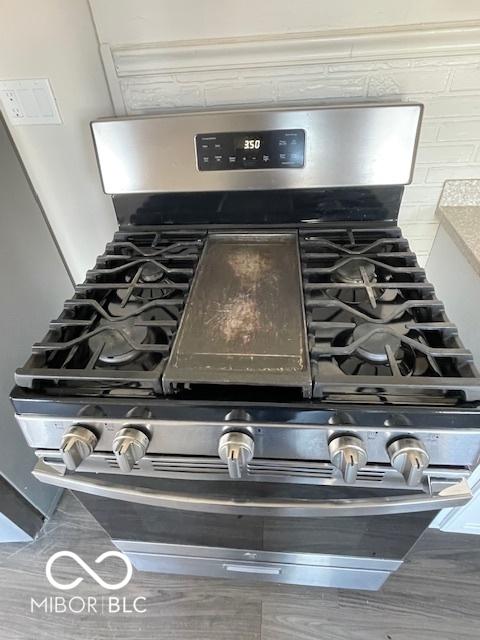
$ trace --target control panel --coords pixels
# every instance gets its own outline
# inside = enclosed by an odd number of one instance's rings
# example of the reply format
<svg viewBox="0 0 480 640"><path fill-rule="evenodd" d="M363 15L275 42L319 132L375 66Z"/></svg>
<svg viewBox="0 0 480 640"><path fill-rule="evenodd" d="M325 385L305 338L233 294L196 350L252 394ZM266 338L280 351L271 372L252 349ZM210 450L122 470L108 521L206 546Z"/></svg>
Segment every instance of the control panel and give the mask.
<svg viewBox="0 0 480 640"><path fill-rule="evenodd" d="M128 412L125 417L113 418L86 412L77 417L59 417L30 414L16 416L29 445L36 449L47 450L62 457L67 470L75 470L93 454L107 454L115 457L120 471L129 472L145 456L158 455L180 457L195 456L197 461L218 456L232 478L243 478L249 464L269 460L287 460L306 465L329 464L336 468L335 477L349 484L359 480L370 469L396 476L407 486L418 487L429 473L446 478L463 476L477 464L480 428L474 426L443 428L412 428L408 425L393 425L389 419L378 425L357 425L352 416L339 415L338 420L330 418L327 424L291 423L278 424L244 419L241 414L230 417L230 413L220 420L190 421L163 420L146 416L142 407Z"/></svg>
<svg viewBox="0 0 480 640"><path fill-rule="evenodd" d="M232 110L107 119L91 123L105 193L112 194L178 193L288 189L320 189L354 186L404 185L410 183L423 105L410 103L360 104L350 105L325 105L307 108L237 109Z"/></svg>
<svg viewBox="0 0 480 640"><path fill-rule="evenodd" d="M420 484L431 459L423 443L416 437L399 437L387 446L387 451L392 467L403 475L405 481L408 486L416 486ZM346 484L355 484L358 472L367 464L368 456L364 442L359 436L342 432L334 434L328 445L330 461L340 472ZM226 465L231 479L240 479L245 475L254 455L254 440L251 434L236 430L223 433L218 442L218 456ZM151 439L142 429L135 426L125 426L116 432L113 438L112 448L120 469L124 473L130 472L146 453ZM75 424L63 434L60 445L60 452L68 470L73 471L92 454L98 442L95 430L84 425Z"/></svg>
<svg viewBox="0 0 480 640"><path fill-rule="evenodd" d="M201 171L259 169L300 168L304 167L305 153L305 131L301 129L286 129L284 130L258 131L251 132L211 133L197 134L195 139L197 158L197 167Z"/></svg>

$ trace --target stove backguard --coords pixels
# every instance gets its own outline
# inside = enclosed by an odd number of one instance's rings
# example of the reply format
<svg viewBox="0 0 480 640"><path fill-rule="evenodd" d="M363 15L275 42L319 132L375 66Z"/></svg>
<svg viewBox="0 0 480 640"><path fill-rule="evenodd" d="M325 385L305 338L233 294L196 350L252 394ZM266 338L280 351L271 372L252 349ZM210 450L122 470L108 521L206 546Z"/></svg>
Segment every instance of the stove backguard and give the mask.
<svg viewBox="0 0 480 640"><path fill-rule="evenodd" d="M109 194L124 194L171 193L330 188L405 185L411 181L422 113L422 105L410 103L357 104L331 105L299 109L259 109L190 113L121 118L92 122L92 128L104 191ZM199 170L207 164L213 170Z"/></svg>
<svg viewBox="0 0 480 640"><path fill-rule="evenodd" d="M109 119L92 122L92 129L104 191L111 194L120 226L198 225L275 226L339 222L396 222L404 186L411 181L422 113L421 104L367 104L329 105L299 109L259 109L176 114ZM290 161L301 153L302 161Z"/></svg>
<svg viewBox="0 0 480 640"><path fill-rule="evenodd" d="M338 222L353 223L371 222L396 224L404 188L392 185L379 187L361 187L270 190L169 193L123 194L114 195L112 199L120 228L126 230L138 227L145 228L170 225L179 225L225 227L284 227L325 223L333 224Z"/></svg>

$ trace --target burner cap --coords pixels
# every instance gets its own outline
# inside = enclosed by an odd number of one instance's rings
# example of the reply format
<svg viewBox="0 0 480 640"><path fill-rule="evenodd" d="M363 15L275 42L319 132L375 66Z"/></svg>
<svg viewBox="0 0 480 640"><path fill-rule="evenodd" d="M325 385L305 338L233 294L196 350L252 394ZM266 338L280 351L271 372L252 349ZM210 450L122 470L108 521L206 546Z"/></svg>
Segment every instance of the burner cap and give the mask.
<svg viewBox="0 0 480 640"><path fill-rule="evenodd" d="M130 292L128 288L121 288L117 289L116 289L115 293L119 300L123 302ZM119 304L117 303L111 303L114 304Z"/></svg>
<svg viewBox="0 0 480 640"><path fill-rule="evenodd" d="M117 322L113 322L103 319L99 322L98 327L104 330L96 334L89 339L89 346L92 352L95 352L99 347L103 347L99 356L99 361L105 364L114 365L127 363L133 361L139 356L140 352L131 347L120 331L127 335L132 342L139 344L145 342L148 334L148 328L145 326L139 326L134 324L136 318L130 318Z"/></svg>
<svg viewBox="0 0 480 640"><path fill-rule="evenodd" d="M133 302L129 302L125 304L113 301L108 304L107 310L110 316L117 318L130 315L134 312L139 308L139 304ZM126 290L116 290L116 294L119 299L123 301L127 296Z"/></svg>
<svg viewBox="0 0 480 640"><path fill-rule="evenodd" d="M353 258L342 264L336 269L333 277L335 281L348 284L361 284L364 282L360 268L363 267L367 277L368 282L372 283L376 281L375 265L365 259L359 259Z"/></svg>
<svg viewBox="0 0 480 640"><path fill-rule="evenodd" d="M148 262L142 267L141 274L141 278L143 282L157 282L161 280L165 277L165 271L153 262Z"/></svg>
<svg viewBox="0 0 480 640"><path fill-rule="evenodd" d="M353 331L353 341L356 341L366 336L368 336L356 350L358 355L368 362L379 364L384 364L388 363L388 357L386 347L388 345L396 357L401 347L401 337L383 327L379 330L378 324L368 323L364 323L357 326ZM378 330L370 336L367 335L375 330Z"/></svg>

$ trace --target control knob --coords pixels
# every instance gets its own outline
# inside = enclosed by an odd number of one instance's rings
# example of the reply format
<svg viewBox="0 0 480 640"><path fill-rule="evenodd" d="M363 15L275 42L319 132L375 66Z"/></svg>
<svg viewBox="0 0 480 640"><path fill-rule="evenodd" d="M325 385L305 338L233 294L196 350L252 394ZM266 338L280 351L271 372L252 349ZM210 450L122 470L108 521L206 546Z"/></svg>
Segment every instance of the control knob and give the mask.
<svg viewBox="0 0 480 640"><path fill-rule="evenodd" d="M329 451L332 464L341 471L344 481L349 484L354 483L359 469L365 466L367 462L367 453L363 442L358 436L345 434L336 436L329 442Z"/></svg>
<svg viewBox="0 0 480 640"><path fill-rule="evenodd" d="M61 441L60 450L64 462L68 470L74 471L80 464L84 460L92 453L97 443L97 437L94 432L85 426L77 425L73 425L63 436Z"/></svg>
<svg viewBox="0 0 480 640"><path fill-rule="evenodd" d="M149 438L143 432L136 428L132 427L124 427L115 436L113 440L113 452L121 471L127 473L131 471L136 463L145 455L149 444Z"/></svg>
<svg viewBox="0 0 480 640"><path fill-rule="evenodd" d="M429 456L422 442L416 438L412 437L403 437L394 441L386 448L393 468L400 472L404 477L405 481L408 486L416 486L421 482L424 470L429 466Z"/></svg>
<svg viewBox="0 0 480 640"><path fill-rule="evenodd" d="M237 431L231 431L222 435L219 441L218 454L221 460L227 464L229 474L232 479L240 479L247 468L248 463L252 460L254 453L254 441L252 437L245 433Z"/></svg>

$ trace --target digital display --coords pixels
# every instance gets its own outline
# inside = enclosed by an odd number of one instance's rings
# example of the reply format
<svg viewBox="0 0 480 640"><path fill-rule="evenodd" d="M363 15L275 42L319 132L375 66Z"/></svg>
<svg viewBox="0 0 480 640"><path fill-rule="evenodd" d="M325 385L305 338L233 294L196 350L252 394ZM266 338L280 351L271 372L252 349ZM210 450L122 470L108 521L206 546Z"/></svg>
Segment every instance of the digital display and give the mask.
<svg viewBox="0 0 480 640"><path fill-rule="evenodd" d="M243 136L235 138L235 147L237 150L250 151L261 150L263 145L263 141L262 137L257 135L258 136Z"/></svg>

